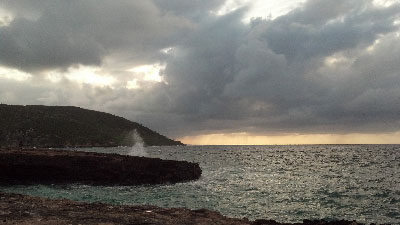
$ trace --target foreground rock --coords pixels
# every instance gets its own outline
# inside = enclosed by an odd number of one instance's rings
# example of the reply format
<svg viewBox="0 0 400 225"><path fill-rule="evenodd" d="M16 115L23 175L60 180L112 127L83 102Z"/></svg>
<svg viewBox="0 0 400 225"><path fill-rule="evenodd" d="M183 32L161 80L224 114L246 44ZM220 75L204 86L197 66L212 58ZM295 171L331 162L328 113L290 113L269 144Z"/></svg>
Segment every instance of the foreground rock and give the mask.
<svg viewBox="0 0 400 225"><path fill-rule="evenodd" d="M60 225L75 224L119 224L142 225L146 224L159 225L206 225L210 224L217 225L274 225L285 224L267 220L259 220L254 222L243 219L235 219L226 217L216 212L204 209L194 210L179 208L168 209L151 206L119 206L96 203L92 204L75 202L68 200L52 200L41 198L0 192L0 224L41 225L49 225L56 224ZM330 222L320 221L305 221L301 224L310 225L357 225L357 222L345 221Z"/></svg>
<svg viewBox="0 0 400 225"><path fill-rule="evenodd" d="M114 154L105 154L59 150L29 149L0 149L0 184L48 184L79 183L95 185L127 185L156 184L175 183L198 179L201 175L201 170L198 164L188 162L129 156L125 156Z"/></svg>

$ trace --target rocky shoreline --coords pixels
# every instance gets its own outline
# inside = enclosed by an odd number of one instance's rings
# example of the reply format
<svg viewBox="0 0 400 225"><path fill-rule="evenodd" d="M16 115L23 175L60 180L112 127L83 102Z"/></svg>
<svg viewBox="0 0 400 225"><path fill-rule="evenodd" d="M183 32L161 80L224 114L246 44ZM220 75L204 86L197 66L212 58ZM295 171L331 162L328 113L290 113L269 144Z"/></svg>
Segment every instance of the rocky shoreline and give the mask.
<svg viewBox="0 0 400 225"><path fill-rule="evenodd" d="M130 185L153 184L161 184L182 182L199 179L202 172L198 163L194 163L182 161L164 160L153 158L126 156L115 154L107 154L60 150L38 149L0 149L0 184L4 185L21 184L56 184L79 183L93 185Z"/></svg>
<svg viewBox="0 0 400 225"><path fill-rule="evenodd" d="M38 149L0 149L0 185L27 184L56 184L79 183L94 185L129 185L174 183L192 180L200 178L202 171L197 163L118 155L60 150ZM42 225L93 224L128 224L133 225L137 224L168 225L204 225L208 224L219 225L287 225L291 223L280 223L273 220L262 219L254 221L246 219L231 218L224 216L217 212L205 209L192 210L181 208L162 208L154 206L126 206L97 203L90 203L76 202L65 199L54 200L24 195L0 192L0 224ZM344 221L305 220L301 223L293 223L293 225L354 225L361 224L354 221Z"/></svg>
<svg viewBox="0 0 400 225"><path fill-rule="evenodd" d="M271 220L262 220L250 221L246 219L238 219L226 217L217 212L205 209L192 210L181 208L163 208L152 206L130 206L112 205L100 203L88 203L76 202L64 199L54 200L17 194L6 193L0 192L0 224L39 225L51 225L55 224L59 225L76 224L86 225L97 224L109 225L113 224L126 225L210 225L290 225L287 223L281 223ZM305 219L302 223L293 223L293 225L354 225L361 224L354 221L339 221L329 222L321 220L310 221Z"/></svg>

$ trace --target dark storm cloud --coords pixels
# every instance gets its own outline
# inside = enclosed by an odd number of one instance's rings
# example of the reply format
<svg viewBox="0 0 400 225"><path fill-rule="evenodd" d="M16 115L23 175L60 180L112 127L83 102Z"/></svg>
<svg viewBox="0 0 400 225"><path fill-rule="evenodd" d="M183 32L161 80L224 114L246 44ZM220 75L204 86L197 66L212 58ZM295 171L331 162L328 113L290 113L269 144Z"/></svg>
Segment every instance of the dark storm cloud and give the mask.
<svg viewBox="0 0 400 225"><path fill-rule="evenodd" d="M145 61L157 56L159 49L165 46L173 45L175 40L179 38L179 31L191 28L190 21L184 18L179 18L171 14L161 13L158 7L150 1L82 1L60 1L6 1L5 5L18 16L6 27L0 27L0 40L2 44L0 48L0 63L25 70L67 67L74 64L95 65L100 65L104 57L112 55L117 58L128 58L133 61ZM30 11L28 18L21 15L20 11Z"/></svg>
<svg viewBox="0 0 400 225"><path fill-rule="evenodd" d="M171 105L175 110L187 114L191 117L207 117L212 114L217 117L221 99L220 98L225 86L232 81L235 74L235 53L239 44L243 41L243 37L247 29L244 25L240 23L240 11L239 11L221 18L210 18L210 21L200 26L176 52L176 56L167 61L166 76L167 80L170 85L169 92L176 105Z"/></svg>
<svg viewBox="0 0 400 225"><path fill-rule="evenodd" d="M397 69L399 54L394 51L386 51L388 55L379 55L382 45L377 45L373 52L369 52L365 49L380 37L386 35L388 40L382 39L383 43L391 42L392 46L398 45L398 37L391 34L399 29L393 22L399 18L399 4L386 8L377 7L368 1L361 1L356 4L351 4L344 1L335 2L331 1L309 1L303 7L272 21L254 20L252 24L246 25L240 22L239 12L212 21L212 26L204 25L196 35L187 41L167 64L166 77L170 85L168 93L172 100L170 105L184 117L188 127L195 127L205 131L226 129L231 131L276 132L318 132L322 133L371 132L394 131L399 129L397 113L400 109L398 92L400 79ZM326 57L343 53L347 61L330 66L325 63ZM363 70L366 65L373 65L375 69ZM382 82L389 79L387 74L391 74L391 82ZM330 12L317 14L317 10ZM359 62L366 57L369 61ZM375 71L371 77L367 75ZM386 63L380 62L383 58ZM380 83L381 87L375 87Z"/></svg>
<svg viewBox="0 0 400 225"><path fill-rule="evenodd" d="M367 0L346 1L310 0L300 7L274 20L255 19L249 24L241 22L248 8L243 8L219 17L213 13L225 2L216 0L202 1L173 1L155 0L151 1L42 1L38 4L21 1L7 1L6 8L18 16L9 26L0 27L0 43L8 43L0 46L0 64L32 72L50 68L63 69L75 64L97 65L118 79L115 88L105 87L97 88L87 85L83 88L70 81L59 83L47 83L35 76L33 84L0 80L0 98L12 103L71 104L114 113L142 123L173 137L211 132L250 132L262 134L298 132L321 133L386 132L399 130L400 94L400 47L399 34L400 4L387 7L376 6ZM167 67L160 72L167 83L141 82L142 89L129 90L121 87L130 79L131 74L118 66L138 65L160 63ZM160 49L172 47L168 54L160 52ZM25 93L30 93L28 102L22 99ZM18 90L13 89L18 84Z"/></svg>
<svg viewBox="0 0 400 225"><path fill-rule="evenodd" d="M306 60L311 57L321 57L330 55L337 51L356 47L359 45L369 45L376 39L378 35L388 33L398 28L393 23L394 19L399 17L400 5L395 5L388 8L379 8L373 7L369 1L349 1L334 1L313 0L308 2L303 9L296 10L273 21L266 31L265 37L268 41L269 47L279 54L283 54L290 60Z"/></svg>
<svg viewBox="0 0 400 225"><path fill-rule="evenodd" d="M185 15L183 16L194 18L199 17L203 17L206 12L217 9L219 7L224 4L225 0L209 0L205 1L201 0L193 0L189 1L185 0L154 0L154 1L160 8L160 9L168 12L172 12L177 15Z"/></svg>

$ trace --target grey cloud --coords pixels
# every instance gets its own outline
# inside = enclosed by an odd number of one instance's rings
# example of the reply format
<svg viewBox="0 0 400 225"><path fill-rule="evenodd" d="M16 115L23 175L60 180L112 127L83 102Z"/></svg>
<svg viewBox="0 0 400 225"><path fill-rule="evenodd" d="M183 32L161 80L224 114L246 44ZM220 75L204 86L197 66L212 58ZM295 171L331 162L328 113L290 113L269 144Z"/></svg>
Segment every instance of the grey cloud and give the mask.
<svg viewBox="0 0 400 225"><path fill-rule="evenodd" d="M167 61L167 67L165 73L166 80L170 84L169 89L170 96L174 100L172 108L182 113L190 113L193 118L198 116L203 117L210 114L215 114L221 100L218 98L223 91L225 85L232 80L235 73L235 62L234 57L236 49L247 29L244 25L240 23L240 15L244 12L239 11L221 18L210 18L210 21L204 24L191 35L186 42L184 42L176 56Z"/></svg>
<svg viewBox="0 0 400 225"><path fill-rule="evenodd" d="M202 30L200 33L208 36L212 43L202 42L203 35L196 34L197 38L186 43L182 53L168 62L166 76L172 85L169 94L173 96L172 104L179 113L187 116L186 121L197 129L208 131L213 129L237 131L244 130L258 132L311 132L330 133L394 131L400 129L397 125L399 107L396 87L400 80L397 68L399 55L395 49L398 41L391 33L399 29L393 23L399 16L398 4L385 8L377 8L365 1L364 5L351 8L343 1L344 6L338 7L334 14L327 15L326 23L311 23L309 12L316 8L310 7L317 1L310 1L302 11L305 18L301 18L297 10L273 21L254 21L250 26L238 29L241 25L238 21L230 20L231 26L218 22L213 23L219 28ZM361 60L342 68L338 65L333 66L325 65L324 58L343 51L348 60L356 59ZM365 49L381 36L392 36L392 51L379 50L383 45L378 46L373 55ZM372 71L380 72L376 83L365 75ZM225 33L231 38L218 38L217 33ZM378 91L375 86L378 82L383 84ZM290 22L295 13L298 20ZM392 121L394 126L387 126L388 121ZM342 70L348 73L347 77L341 74ZM379 55L379 51L386 52L386 55ZM298 21L308 21L301 25ZM380 40L385 44L390 40ZM375 68L364 68L359 65ZM297 32L296 26L300 27Z"/></svg>
<svg viewBox="0 0 400 225"><path fill-rule="evenodd" d="M204 14L206 14L210 11L215 10L222 6L224 4L225 0L209 0L205 1L201 0L193 0L189 1L185 0L154 0L155 3L160 6L161 9L168 12L171 12L177 15L183 15L186 17L196 18L197 17L204 17Z"/></svg>
<svg viewBox="0 0 400 225"><path fill-rule="evenodd" d="M44 25L35 26L35 23L24 19L16 19L11 23L9 27L0 28L0 41L2 44L0 47L0 59L1 63L9 66L28 70L33 69L61 67L67 67L72 64L78 63L88 65L99 65L103 54L104 50L99 43L93 42L87 37L76 34L67 35L62 28L54 28L52 33L48 33L48 27Z"/></svg>
<svg viewBox="0 0 400 225"><path fill-rule="evenodd" d="M110 112L144 124L170 136L175 137L212 132L250 132L264 134L288 133L292 132L305 133L387 132L400 130L399 118L400 104L400 56L399 27L393 23L400 18L399 4L380 8L374 6L371 1L324 1L310 0L301 7L273 20L258 19L247 25L241 21L246 9L241 9L223 16L216 16L208 11L218 9L222 2L214 0L207 1L203 7L198 6L199 2L189 2L155 0L154 3L127 2L97 4L105 8L90 7L93 2L84 1L77 10L75 3L54 3L54 8L61 9L60 4L74 8L55 15L37 9L42 15L37 21L22 17L18 20L30 24L31 30L22 31L22 25L14 25L0 28L0 38L17 46L8 46L7 53L18 50L26 53L18 54L21 58L7 59L1 50L0 60L8 65L25 69L29 68L66 67L71 64L99 64L119 80L115 88L96 88L89 85L82 88L71 82L53 84L42 81L29 85L21 82L5 83L4 78L0 83L0 97L14 103L70 104ZM142 82L143 89L129 90L122 87L133 75L118 66L123 65L136 65L153 62L164 63L166 67L162 74L167 83ZM51 54L41 52L50 49L24 48L21 44L28 43L16 31L35 34L44 23L48 27L31 40L35 43L42 39L56 47L57 39L65 40L56 29L67 30L72 44L61 44L56 48L69 48L63 53L71 58L45 64ZM26 49L38 51L43 61L35 62ZM166 47L173 47L169 54L163 54L158 51ZM87 36L87 43L78 42L83 38L75 35ZM331 57L333 61L327 64L327 57ZM24 101L24 93L31 93ZM366 49L375 43L374 48ZM192 17L187 12L194 12ZM80 45L80 52L75 48ZM70 94L71 89L77 90Z"/></svg>
<svg viewBox="0 0 400 225"><path fill-rule="evenodd" d="M8 27L0 27L0 39L2 43L0 57L0 63L29 71L53 68L67 67L74 64L95 65L100 65L105 57L113 56L115 62L117 58L124 59L128 58L136 64L154 59L160 56L159 50L170 45L174 45L175 41L180 38L181 31L191 28L191 21L169 14L164 14L150 1L87 1L39 1L35 9L32 3L25 6L37 12L37 19L31 19L17 17ZM24 9L25 5L11 4L10 8L15 10Z"/></svg>
<svg viewBox="0 0 400 225"><path fill-rule="evenodd" d="M369 1L360 1L364 3L350 9L348 1L340 1L337 3L333 1L315 1L316 0L307 2L305 9L300 10L296 10L271 22L265 32L265 36L271 49L279 54L283 54L290 60L306 60L312 57L323 57L345 49L355 48L360 45L370 45L380 35L394 31L399 27L392 22L400 15L400 4L394 5L388 8L381 8L373 7ZM335 6L330 8L331 4L342 7L336 7L342 9L345 14L340 10L335 10ZM328 11L333 13L318 13L317 10ZM322 2L329 3L324 5ZM313 6L317 3L317 7Z"/></svg>
<svg viewBox="0 0 400 225"><path fill-rule="evenodd" d="M341 0L310 0L305 2L302 6L285 15L278 18L275 22L288 24L294 23L310 25L320 25L332 20L336 19L344 15L364 9L366 6L371 4L371 2L367 0L355 0L351 1Z"/></svg>

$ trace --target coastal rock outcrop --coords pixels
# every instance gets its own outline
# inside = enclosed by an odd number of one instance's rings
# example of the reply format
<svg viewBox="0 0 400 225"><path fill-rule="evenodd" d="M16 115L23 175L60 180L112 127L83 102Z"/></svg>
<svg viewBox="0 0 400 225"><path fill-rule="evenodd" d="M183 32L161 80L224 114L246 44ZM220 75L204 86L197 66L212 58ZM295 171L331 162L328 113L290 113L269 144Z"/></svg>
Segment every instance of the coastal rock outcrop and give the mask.
<svg viewBox="0 0 400 225"><path fill-rule="evenodd" d="M164 160L154 158L150 158L112 154L106 154L83 152L68 150L28 149L0 149L0 184L6 185L13 184L51 184L78 183L94 185L126 185L159 184L174 183L194 180L200 178L202 172L198 163L194 163L182 161Z"/></svg>
<svg viewBox="0 0 400 225"><path fill-rule="evenodd" d="M60 225L75 224L90 225L94 224L147 225L228 225L290 225L289 223L280 223L273 220L262 220L250 221L246 219L238 219L226 217L217 212L205 209L192 210L181 208L162 208L154 206L129 206L113 205L98 203L86 203L76 202L64 199L55 200L16 194L4 193L0 192L0 224L39 225L46 225L55 224ZM361 224L354 221L333 221L329 222L322 220L305 220L301 223L295 223L291 225L357 225Z"/></svg>

